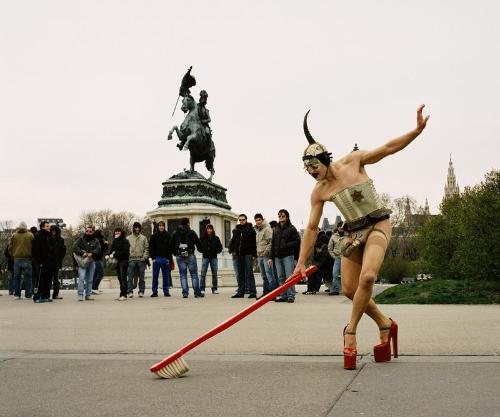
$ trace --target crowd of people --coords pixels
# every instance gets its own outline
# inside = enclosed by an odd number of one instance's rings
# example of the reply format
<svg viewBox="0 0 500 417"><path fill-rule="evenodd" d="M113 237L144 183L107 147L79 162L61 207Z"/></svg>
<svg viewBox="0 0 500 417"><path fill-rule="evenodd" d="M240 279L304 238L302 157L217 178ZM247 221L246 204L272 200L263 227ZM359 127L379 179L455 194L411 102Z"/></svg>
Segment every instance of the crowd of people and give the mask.
<svg viewBox="0 0 500 417"><path fill-rule="evenodd" d="M171 272L177 264L183 298L188 298L191 290L195 298L205 297L207 275L210 268L211 275L210 293L218 295L218 256L224 248L212 224L207 223L201 236L191 229L188 218L182 218L174 233L169 233L163 220L155 224L154 230L149 240L142 232L142 225L138 222L133 223L132 232L128 237L124 228L115 227L111 243L91 225L85 226L83 234L75 240L71 249L74 266L77 272L77 301L94 300L94 296L100 294L99 285L104 275L105 263L114 267L120 286L118 301L133 298L135 288L139 297L144 297L146 292L145 273L147 266L152 267L152 281L150 297L158 297L159 277L161 271L163 296L170 297L170 290L173 286ZM237 289L232 298L258 298L272 291L284 282L293 273L300 248L300 235L290 220L289 212L282 208L278 213L278 221L269 222L259 213L254 215L254 225L250 222L245 214L240 214L230 240L228 249L232 257L237 284ZM21 222L9 242L4 254L8 262L8 292L17 299L21 299L22 289L26 299L33 299L35 303L51 302L62 298L59 293L60 286L59 275L66 252L66 246L59 227L42 220L39 230L35 228L28 229L25 223ZM312 260L318 267L318 271L308 280L307 289L303 294L316 294L323 282L331 295L339 295L340 254L334 249L341 228L337 228L334 233L319 231ZM296 290L293 286L274 300L277 302L294 303ZM262 292L258 297L254 274L255 263L262 277ZM196 250L201 254L201 276L199 276ZM188 283L188 270L191 278L191 289Z"/></svg>
<svg viewBox="0 0 500 417"><path fill-rule="evenodd" d="M66 247L59 227L42 221L39 230L35 228L27 229L26 223L22 222L12 236L4 253L8 262L8 290L10 295L14 295L17 299L21 299L21 291L23 287L26 299L32 299L37 303L61 299L59 295L59 271L62 266L62 262L66 252ZM21 287L21 276L25 276L22 285ZM49 296L52 287L52 300Z"/></svg>

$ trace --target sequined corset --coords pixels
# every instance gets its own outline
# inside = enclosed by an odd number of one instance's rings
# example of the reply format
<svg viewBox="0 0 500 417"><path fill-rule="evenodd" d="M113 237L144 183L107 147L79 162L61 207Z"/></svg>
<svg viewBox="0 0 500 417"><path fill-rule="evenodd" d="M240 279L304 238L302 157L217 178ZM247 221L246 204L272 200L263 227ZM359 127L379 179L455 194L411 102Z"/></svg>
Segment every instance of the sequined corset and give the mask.
<svg viewBox="0 0 500 417"><path fill-rule="evenodd" d="M391 213L391 210L385 208L375 188L371 179L363 183L350 186L334 194L332 200L348 223L353 223L370 215L370 217L379 217L386 216Z"/></svg>

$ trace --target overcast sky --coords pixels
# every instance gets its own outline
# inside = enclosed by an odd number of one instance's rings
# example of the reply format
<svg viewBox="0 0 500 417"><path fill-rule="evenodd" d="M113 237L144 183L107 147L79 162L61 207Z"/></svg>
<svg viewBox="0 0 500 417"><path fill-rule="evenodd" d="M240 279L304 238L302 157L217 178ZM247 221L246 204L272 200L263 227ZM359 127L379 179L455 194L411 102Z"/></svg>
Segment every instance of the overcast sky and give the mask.
<svg viewBox="0 0 500 417"><path fill-rule="evenodd" d="M303 228L308 217L310 192L315 182L302 170L301 155L306 143L302 130L303 114L310 108L310 132L332 152L334 159L350 151L356 141L361 149L370 149L415 127L416 107L423 102L431 118L426 131L404 151L367 168L378 190L395 198L409 193L422 206L428 197L432 213L436 212L443 195L450 152L460 188L480 182L486 172L499 167L498 112L500 85L498 2L492 1L288 1L129 1L105 0L17 1L0 0L0 220L27 221L30 226L37 217L62 217L66 222L75 224L81 211L102 209L127 210L141 216L158 205L164 180L188 167L188 154L165 140L170 127L183 121L180 109L171 117L182 76L191 64L198 84L191 91L197 99L201 88L206 90L217 152L214 181L228 189L228 200L235 212L262 212L270 221L281 207L290 210L292 222ZM338 212L331 203L324 214L332 220ZM196 169L207 177L203 163Z"/></svg>

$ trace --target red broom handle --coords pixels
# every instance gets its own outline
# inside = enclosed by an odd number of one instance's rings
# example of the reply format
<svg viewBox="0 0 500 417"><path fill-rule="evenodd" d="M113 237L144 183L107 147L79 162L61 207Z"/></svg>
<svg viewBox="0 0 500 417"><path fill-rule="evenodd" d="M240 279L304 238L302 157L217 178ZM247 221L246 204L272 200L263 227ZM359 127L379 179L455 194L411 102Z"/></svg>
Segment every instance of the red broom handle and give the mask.
<svg viewBox="0 0 500 417"><path fill-rule="evenodd" d="M287 290L289 288L302 280L302 276L300 273L296 273L288 278L286 282L274 290L270 292L241 311L204 334L161 361L150 368L150 372L155 372L162 368L210 338L225 330L265 304ZM317 266L313 265L306 269L305 273L307 277L317 271Z"/></svg>

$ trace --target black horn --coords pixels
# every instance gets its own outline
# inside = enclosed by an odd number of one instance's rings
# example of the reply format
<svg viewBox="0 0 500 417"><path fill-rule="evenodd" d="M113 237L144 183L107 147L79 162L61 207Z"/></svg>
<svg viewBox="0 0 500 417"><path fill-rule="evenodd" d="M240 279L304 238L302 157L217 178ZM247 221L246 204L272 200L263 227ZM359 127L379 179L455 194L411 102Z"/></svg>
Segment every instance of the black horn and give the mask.
<svg viewBox="0 0 500 417"><path fill-rule="evenodd" d="M310 133L307 124L307 118L310 111L309 109L305 115L303 125L304 132L309 144L313 144L316 143L316 142Z"/></svg>

